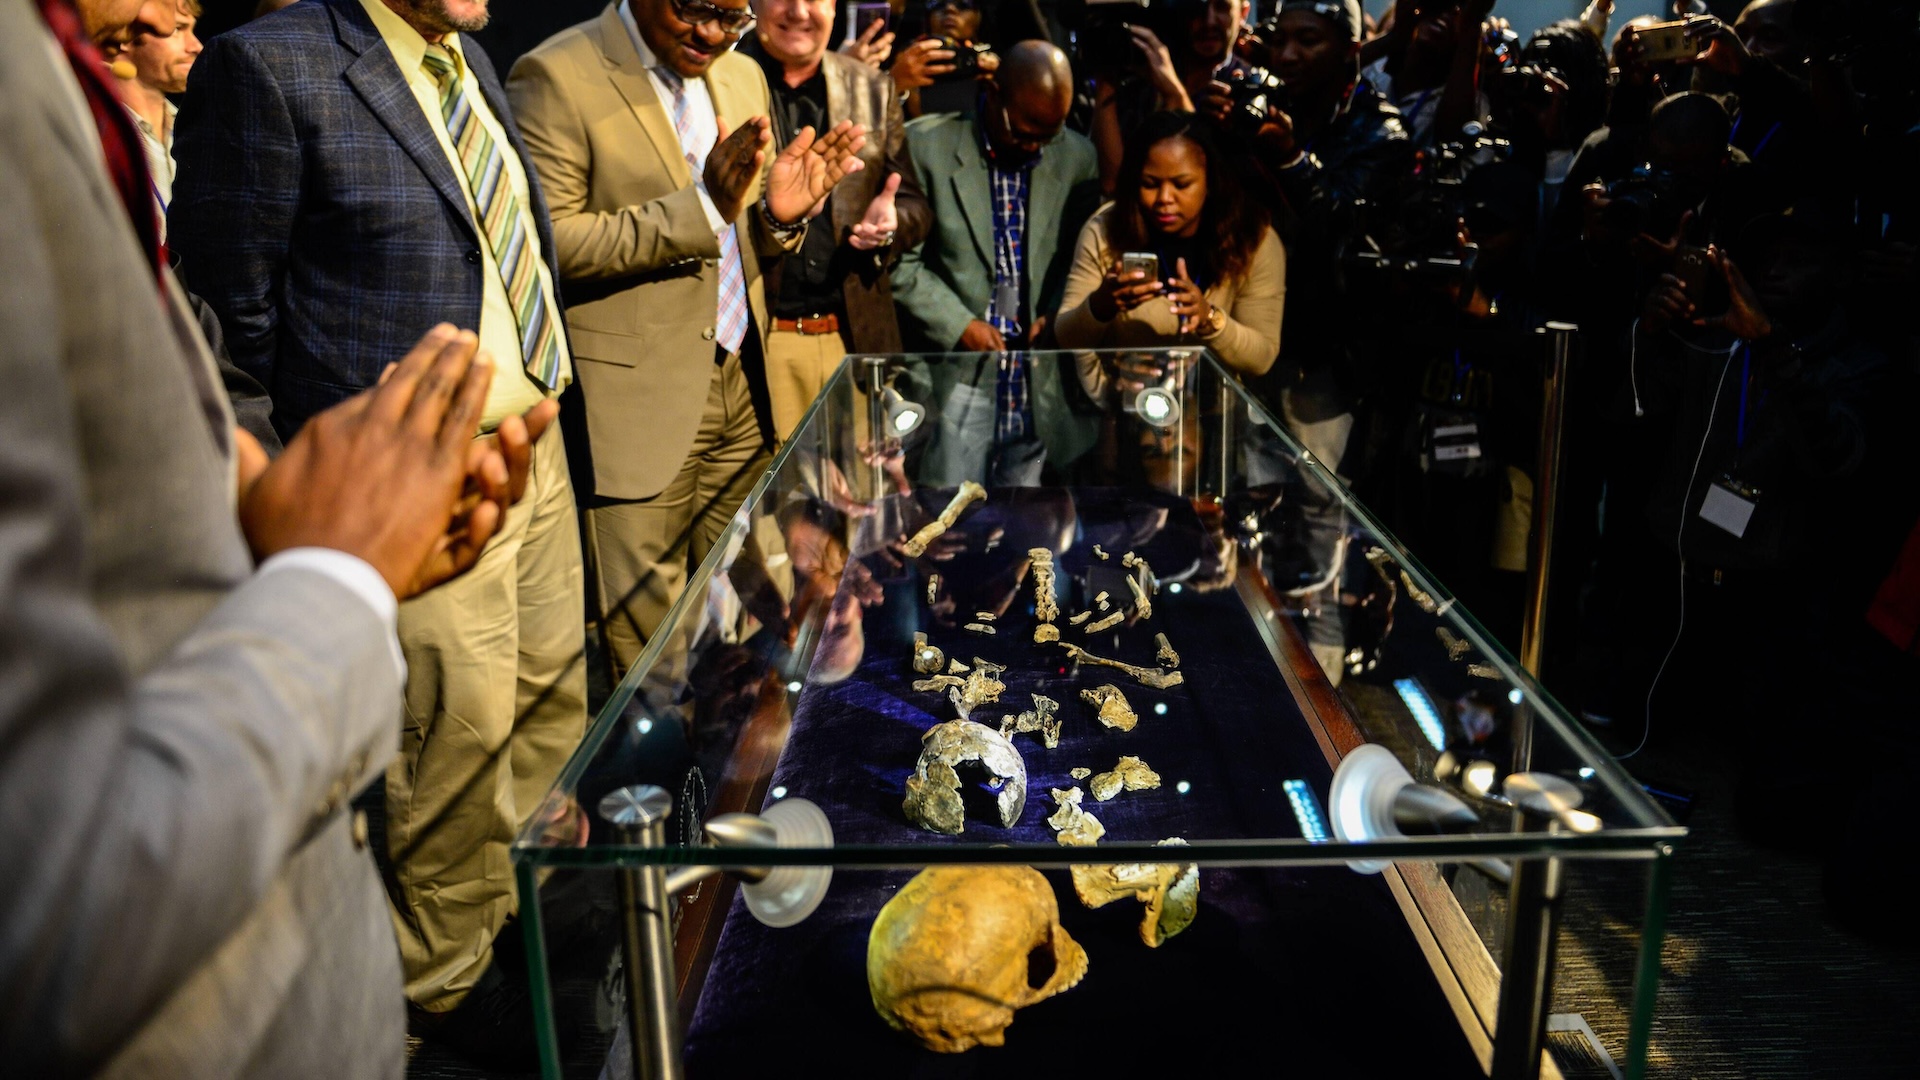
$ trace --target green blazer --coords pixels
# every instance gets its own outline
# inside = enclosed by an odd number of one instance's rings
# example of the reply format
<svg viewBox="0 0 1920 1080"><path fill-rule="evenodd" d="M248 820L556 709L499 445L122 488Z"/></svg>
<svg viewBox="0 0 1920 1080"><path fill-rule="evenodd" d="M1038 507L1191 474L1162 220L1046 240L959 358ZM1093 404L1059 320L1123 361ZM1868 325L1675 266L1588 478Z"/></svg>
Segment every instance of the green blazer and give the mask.
<svg viewBox="0 0 1920 1080"><path fill-rule="evenodd" d="M921 244L905 253L893 274L893 289L908 350L944 352L953 350L968 322L985 317L994 282L993 223L989 174L974 118L953 114L925 116L906 125L907 140L921 186L932 209L933 228ZM1026 289L1032 316L1053 316L1059 309L1078 231L1101 202L1096 152L1090 140L1064 129L1044 150L1031 178L1027 226Z"/></svg>

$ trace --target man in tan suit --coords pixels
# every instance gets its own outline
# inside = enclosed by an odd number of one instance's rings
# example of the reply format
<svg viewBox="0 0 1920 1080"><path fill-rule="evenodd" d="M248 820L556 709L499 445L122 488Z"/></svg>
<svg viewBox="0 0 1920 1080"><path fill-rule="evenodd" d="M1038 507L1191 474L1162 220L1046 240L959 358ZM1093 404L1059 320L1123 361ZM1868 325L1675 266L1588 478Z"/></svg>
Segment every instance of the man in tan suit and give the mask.
<svg viewBox="0 0 1920 1080"><path fill-rule="evenodd" d="M509 77L509 95L550 206L578 374L575 474L587 510L589 551L597 567L609 651L620 671L632 664L683 586L690 568L704 558L767 463L763 361L766 312L759 259L800 249L808 216L843 176L859 170L865 130L846 122L821 135L804 129L778 154L770 153L769 90L757 64L730 51L754 20L745 0L620 0L596 19L564 31L521 59Z"/></svg>

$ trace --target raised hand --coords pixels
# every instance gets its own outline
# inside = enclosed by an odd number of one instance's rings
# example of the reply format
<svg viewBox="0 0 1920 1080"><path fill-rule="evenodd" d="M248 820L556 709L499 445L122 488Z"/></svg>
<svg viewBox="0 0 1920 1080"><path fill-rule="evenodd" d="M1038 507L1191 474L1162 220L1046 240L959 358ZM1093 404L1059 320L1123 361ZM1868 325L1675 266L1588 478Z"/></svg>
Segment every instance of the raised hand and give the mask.
<svg viewBox="0 0 1920 1080"><path fill-rule="evenodd" d="M873 21L858 37L844 42L839 48L839 53L878 71L890 54L895 37L883 21Z"/></svg>
<svg viewBox="0 0 1920 1080"><path fill-rule="evenodd" d="M1179 76L1167 46L1149 29L1139 26L1129 26L1136 48L1146 60L1149 77L1156 91L1161 95L1163 108L1169 111L1194 112L1194 106Z"/></svg>
<svg viewBox="0 0 1920 1080"><path fill-rule="evenodd" d="M883 187L870 202L863 219L853 226L848 241L853 248L865 251L881 249L892 244L898 227L898 217L896 209L896 196L901 180L900 174L894 173L888 177Z"/></svg>
<svg viewBox="0 0 1920 1080"><path fill-rule="evenodd" d="M257 559L294 547L315 546L343 551L369 562L402 600L469 568L497 529L511 500L509 469L499 450L474 439L493 373L492 359L478 354L477 336L443 324L428 333L378 385L313 418L251 485L238 509L242 527Z"/></svg>
<svg viewBox="0 0 1920 1080"><path fill-rule="evenodd" d="M1725 313L1706 318L1697 318L1692 321L1697 326L1723 328L1742 340L1751 342L1765 339L1773 333L1774 327L1759 298L1735 263L1715 245L1708 248L1708 259L1724 278L1729 292L1729 305Z"/></svg>
<svg viewBox="0 0 1920 1080"><path fill-rule="evenodd" d="M776 157L768 175L766 193L767 209L776 220L784 224L798 223L817 207L840 180L864 168L864 162L856 156L866 141L866 128L844 121L818 136L812 127L804 127ZM765 124L765 118L755 118L758 123Z"/></svg>
<svg viewBox="0 0 1920 1080"><path fill-rule="evenodd" d="M1180 321L1180 334L1196 333L1210 319L1213 308L1205 293L1190 279L1184 257L1176 260L1176 276L1167 280L1167 293L1171 309Z"/></svg>
<svg viewBox="0 0 1920 1080"><path fill-rule="evenodd" d="M1109 322L1121 313L1130 311L1164 291L1161 281L1149 277L1144 270L1124 271L1120 262L1116 260L1108 269L1099 287L1087 298L1092 315L1103 322Z"/></svg>
<svg viewBox="0 0 1920 1080"><path fill-rule="evenodd" d="M894 62L891 73L898 89L903 93L932 85L939 76L950 74L954 69L954 51L943 46L938 38L922 38L909 45Z"/></svg>
<svg viewBox="0 0 1920 1080"><path fill-rule="evenodd" d="M736 221L745 208L748 196L765 162L765 148L771 140L770 122L763 116L756 116L743 123L739 129L730 131L726 120L716 117L718 137L707 158L703 179L708 194L722 218L729 222Z"/></svg>

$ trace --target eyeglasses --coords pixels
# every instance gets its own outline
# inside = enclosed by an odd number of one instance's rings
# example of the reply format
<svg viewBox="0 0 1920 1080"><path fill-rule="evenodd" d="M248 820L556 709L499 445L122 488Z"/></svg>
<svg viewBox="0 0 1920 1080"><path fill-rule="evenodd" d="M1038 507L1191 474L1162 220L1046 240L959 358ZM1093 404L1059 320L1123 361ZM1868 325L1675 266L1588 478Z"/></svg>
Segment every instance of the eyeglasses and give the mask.
<svg viewBox="0 0 1920 1080"><path fill-rule="evenodd" d="M683 22L696 27L715 23L727 35L739 35L754 25L758 17L748 8L724 8L702 0L670 0L675 15Z"/></svg>
<svg viewBox="0 0 1920 1080"><path fill-rule="evenodd" d="M999 107L1003 130L1008 140L1015 148L1032 153L1039 153L1058 135L1058 129L1040 134L1035 134L1022 132L1013 127L1007 107L1003 102Z"/></svg>

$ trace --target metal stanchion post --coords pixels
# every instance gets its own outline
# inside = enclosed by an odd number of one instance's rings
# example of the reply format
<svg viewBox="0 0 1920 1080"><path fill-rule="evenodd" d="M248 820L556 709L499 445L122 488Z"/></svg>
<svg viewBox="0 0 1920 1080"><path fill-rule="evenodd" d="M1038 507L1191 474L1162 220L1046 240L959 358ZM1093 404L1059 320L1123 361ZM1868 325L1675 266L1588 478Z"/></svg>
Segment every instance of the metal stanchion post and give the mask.
<svg viewBox="0 0 1920 1080"><path fill-rule="evenodd" d="M1574 324L1549 321L1543 331L1551 337L1552 359L1544 384L1537 467L1533 481L1533 495L1528 567L1529 580L1528 603L1521 638L1521 662L1537 679L1541 677L1545 637L1548 591L1556 504L1560 486L1568 381L1573 340L1579 329Z"/></svg>
<svg viewBox="0 0 1920 1080"><path fill-rule="evenodd" d="M629 1029L634 1080L681 1080L683 1073L666 874L664 866L652 865L621 870L619 878ZM671 797L662 788L650 785L637 785L612 791L599 802L599 814L614 827L619 844L650 848L665 847L664 825L672 807Z"/></svg>
<svg viewBox="0 0 1920 1080"><path fill-rule="evenodd" d="M1561 858L1513 860L1505 941L1495 1025L1493 1059L1489 1080L1537 1080L1543 1053L1555 964L1555 944L1560 902L1564 892L1564 867ZM1513 803L1516 832L1555 832L1561 812L1579 803L1579 792L1568 782L1548 774L1526 773L1508 776L1503 792Z"/></svg>
<svg viewBox="0 0 1920 1080"><path fill-rule="evenodd" d="M885 490L885 477L880 450L884 441L892 436L887 420L884 397L886 361L882 356L861 357L862 367L849 373L854 382L865 384L868 401L869 435L876 452L870 455L868 497L877 501Z"/></svg>

